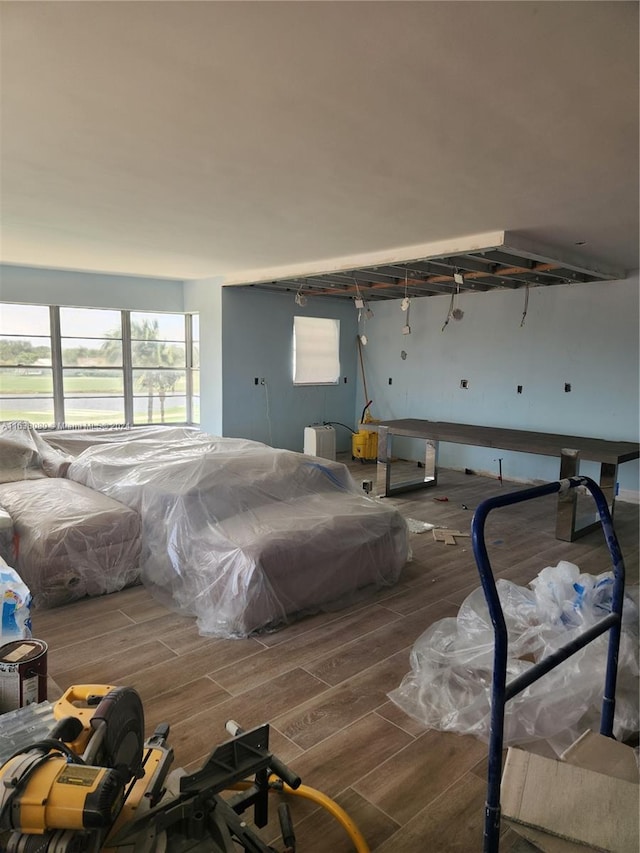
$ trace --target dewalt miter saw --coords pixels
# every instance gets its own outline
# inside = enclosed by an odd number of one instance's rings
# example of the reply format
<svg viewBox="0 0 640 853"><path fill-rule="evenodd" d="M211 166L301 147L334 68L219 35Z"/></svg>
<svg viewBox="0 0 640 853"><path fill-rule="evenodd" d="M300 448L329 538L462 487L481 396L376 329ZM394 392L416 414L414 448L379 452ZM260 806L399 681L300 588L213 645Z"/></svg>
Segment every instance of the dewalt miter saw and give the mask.
<svg viewBox="0 0 640 853"><path fill-rule="evenodd" d="M340 807L320 793L301 785L301 779L269 752L269 728L266 724L245 732L231 722L231 731L235 736L215 748L202 767L191 775L180 769L168 774L174 752L168 745L169 725L162 724L145 742L142 700L133 688L102 685L72 686L54 706L55 724L49 736L12 755L0 768L0 850L9 853L182 853L237 853L238 849L256 853L295 853L296 844L287 803L280 804L279 813L283 847L275 848L262 841L255 830L267 825L269 790L296 791L324 806L342 823L359 852L369 850L360 833ZM253 829L241 815L253 807ZM236 792L222 797L223 790Z"/></svg>

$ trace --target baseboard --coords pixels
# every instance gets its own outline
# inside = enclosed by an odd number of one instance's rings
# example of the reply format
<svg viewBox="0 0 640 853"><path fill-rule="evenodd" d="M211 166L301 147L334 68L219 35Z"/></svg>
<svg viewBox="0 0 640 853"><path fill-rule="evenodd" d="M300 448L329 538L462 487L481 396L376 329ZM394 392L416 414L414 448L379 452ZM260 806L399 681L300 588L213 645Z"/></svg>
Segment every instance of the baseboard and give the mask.
<svg viewBox="0 0 640 853"><path fill-rule="evenodd" d="M623 489L619 489L619 490L616 496L616 501L620 501L627 502L634 504L640 504L640 492L631 490Z"/></svg>
<svg viewBox="0 0 640 853"><path fill-rule="evenodd" d="M548 482L547 480L537 480L529 478L519 478L511 476L503 476L502 481L504 483L511 483L517 485L529 486L542 484ZM494 470L474 469L473 468L472 473L490 479L499 480L499 476ZM470 471L472 469L464 468L460 468L451 466L447 466L451 470L463 473Z"/></svg>
<svg viewBox="0 0 640 853"><path fill-rule="evenodd" d="M619 489L616 495L616 501L626 502L634 504L640 504L640 492L627 489ZM546 480L503 477L503 483L512 483L518 485L540 485L550 481ZM495 471L475 470L473 472L485 477L493 479L499 479ZM463 471L466 469L456 468L452 470ZM585 489L585 487L580 487L580 489Z"/></svg>

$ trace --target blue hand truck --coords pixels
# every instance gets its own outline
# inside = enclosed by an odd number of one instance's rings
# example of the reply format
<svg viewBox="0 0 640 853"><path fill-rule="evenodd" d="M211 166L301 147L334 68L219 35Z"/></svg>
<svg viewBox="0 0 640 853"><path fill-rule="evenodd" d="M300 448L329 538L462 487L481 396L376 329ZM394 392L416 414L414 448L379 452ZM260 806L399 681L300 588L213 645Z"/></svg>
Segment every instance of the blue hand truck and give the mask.
<svg viewBox="0 0 640 853"><path fill-rule="evenodd" d="M606 499L600 487L590 478L577 476L497 496L486 500L477 507L471 525L473 550L493 627L495 640L492 685L487 790L484 821L483 853L498 853L501 815L500 806L500 794L505 706L508 701L602 634L609 630L608 651L600 729L602 736L613 737L614 709L624 590L624 563ZM516 504L555 493L562 494L583 485L591 494L596 504L600 521L611 558L614 576L611 613L507 684L506 679L508 648L507 629L486 547L484 532L487 516L494 509Z"/></svg>

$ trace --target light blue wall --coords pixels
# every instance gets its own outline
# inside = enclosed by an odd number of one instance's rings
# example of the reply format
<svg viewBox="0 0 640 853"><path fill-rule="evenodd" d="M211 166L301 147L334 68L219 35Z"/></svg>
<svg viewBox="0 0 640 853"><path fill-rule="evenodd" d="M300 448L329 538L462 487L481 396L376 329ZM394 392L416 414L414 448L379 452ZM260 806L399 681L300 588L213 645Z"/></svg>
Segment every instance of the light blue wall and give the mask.
<svg viewBox="0 0 640 853"><path fill-rule="evenodd" d="M303 309L294 304L294 294L274 294L246 288L224 287L222 293L223 432L227 436L244 437L268 443L278 447L301 451L303 447L304 426L325 421L338 421L354 428L353 416L357 366L355 349L356 329L354 306L332 299L310 300ZM292 381L292 348L293 318L296 314L340 319L340 357L342 380L337 386L295 387ZM350 450L352 436L347 429L336 426L336 441L338 450ZM255 386L254 381L256 377L265 379L266 384Z"/></svg>
<svg viewBox="0 0 640 853"><path fill-rule="evenodd" d="M204 280L184 282L184 311L199 313L200 329L200 405L201 409L200 424L201 429L215 435L223 435L222 403L223 396L222 337L222 304L220 278L213 278Z"/></svg>
<svg viewBox="0 0 640 853"><path fill-rule="evenodd" d="M374 304L375 317L367 322L368 345L364 349L365 369L373 414L380 419L411 417L635 441L639 432L638 276L636 272L625 281L531 288L525 326L520 326L524 301L524 290L463 295L458 302L465 315L459 323L453 320L441 331L449 305L449 296L413 299L410 310L411 335L401 335L405 319L398 301ZM446 467L498 473L497 459L502 456L504 478L522 481L556 479L559 462L544 457L442 444L439 461ZM638 463L632 462L620 466L620 488L638 492ZM359 413L363 399L360 387L354 412ZM583 466L583 473L594 475L594 466ZM460 389L460 379L468 379L468 390ZM572 391L565 394L564 383L571 383ZM524 386L522 395L515 393L518 384Z"/></svg>
<svg viewBox="0 0 640 853"><path fill-rule="evenodd" d="M184 310L182 281L175 280L60 270L9 265L0 265L0 301L23 303L83 307L108 308L124 310L147 310L180 312Z"/></svg>

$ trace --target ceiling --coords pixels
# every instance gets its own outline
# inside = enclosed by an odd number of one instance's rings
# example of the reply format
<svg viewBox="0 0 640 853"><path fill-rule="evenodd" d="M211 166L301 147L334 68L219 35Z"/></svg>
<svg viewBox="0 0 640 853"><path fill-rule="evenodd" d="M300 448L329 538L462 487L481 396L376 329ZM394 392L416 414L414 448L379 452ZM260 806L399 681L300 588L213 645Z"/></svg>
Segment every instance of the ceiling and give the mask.
<svg viewBox="0 0 640 853"><path fill-rule="evenodd" d="M298 289L301 276L341 272L306 283L307 288L352 298L356 284L369 285L369 298L389 298L410 285L412 295L437 293L458 267L463 271L463 290L565 280L591 280L585 270L626 270L638 268L638 2L448 2L4 2L0 4L2 60L0 178L0 260L6 263L184 279L219 277L226 283L271 282ZM555 247L540 260L490 241L489 254L452 252L448 246L478 245L464 236L507 231L518 245Z"/></svg>

